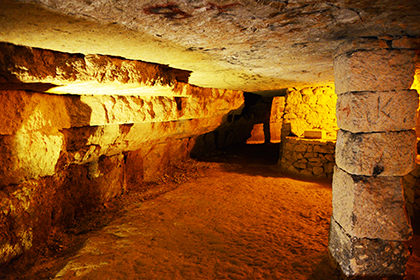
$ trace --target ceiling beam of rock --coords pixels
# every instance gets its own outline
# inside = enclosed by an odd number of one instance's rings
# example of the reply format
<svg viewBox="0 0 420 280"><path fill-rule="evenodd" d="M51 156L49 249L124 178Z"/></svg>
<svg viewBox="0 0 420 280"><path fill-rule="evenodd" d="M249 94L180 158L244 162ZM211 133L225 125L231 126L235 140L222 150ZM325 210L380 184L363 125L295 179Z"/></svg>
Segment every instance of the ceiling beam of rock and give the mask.
<svg viewBox="0 0 420 280"><path fill-rule="evenodd" d="M95 55L71 54L41 49L18 46L10 44L0 43L0 89L11 89L41 91L50 93L67 94L135 95L180 96L186 94L186 86L191 72L172 68L165 65L156 64L133 60L129 60L118 57Z"/></svg>
<svg viewBox="0 0 420 280"><path fill-rule="evenodd" d="M333 1L309 1L231 0L197 1L183 0L167 1L145 0L141 1L125 0L116 1L108 0L73 1L63 0L0 0L0 41L26 46L82 55L103 55L122 57L129 60L138 60L168 65L169 67L191 71L189 83L203 87L222 88L249 91L263 91L303 85L330 84L334 82L332 57L336 48L344 40L359 37L375 37L392 40L396 38L420 36L420 2L416 0L352 1L339 0Z"/></svg>

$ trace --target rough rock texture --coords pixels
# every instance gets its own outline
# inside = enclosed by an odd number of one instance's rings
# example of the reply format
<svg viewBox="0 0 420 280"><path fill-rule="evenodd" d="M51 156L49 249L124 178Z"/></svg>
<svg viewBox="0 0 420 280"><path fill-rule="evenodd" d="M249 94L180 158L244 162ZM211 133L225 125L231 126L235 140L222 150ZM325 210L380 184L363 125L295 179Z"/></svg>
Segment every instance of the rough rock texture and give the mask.
<svg viewBox="0 0 420 280"><path fill-rule="evenodd" d="M298 174L310 177L327 178L332 178L333 168L335 164L334 156L335 148L335 141L331 140L315 140L291 137L285 137L282 142L282 157L280 160L280 166L284 169L295 174Z"/></svg>
<svg viewBox="0 0 420 280"><path fill-rule="evenodd" d="M420 222L420 167L419 162L420 160L418 155L416 161L416 166L414 170L405 176L403 177L404 195L407 211L409 215L413 220L415 222Z"/></svg>
<svg viewBox="0 0 420 280"><path fill-rule="evenodd" d="M327 86L321 86L317 87L292 88L288 90L284 116L284 123L289 125L286 127L290 127L291 132L285 132L285 136L287 136L291 133L302 138L305 130L319 129L325 131L327 136L331 138L336 138L336 130L338 130L336 122L335 110L337 97L334 93L333 87Z"/></svg>
<svg viewBox="0 0 420 280"><path fill-rule="evenodd" d="M404 37L420 37L420 11L418 1L409 0L359 1L307 1L239 0L235 1L217 0L210 1L204 0L193 1L185 0L168 1L164 0L145 0L141 1L121 0L117 2L112 0L73 1L65 0L21 0L21 2L38 4L26 4L2 0L0 41L73 53L94 54L106 54L144 61L151 61L193 71L189 82L205 87L239 89L245 91L285 88L296 86L333 83L333 53L339 43L350 38L382 37L398 40Z"/></svg>
<svg viewBox="0 0 420 280"><path fill-rule="evenodd" d="M374 176L402 176L407 174L413 170L415 166L416 148L416 137L415 132L411 130L407 131L376 133L353 133L342 130L338 132L336 147L336 160L337 166L351 174L357 175Z"/></svg>
<svg viewBox="0 0 420 280"><path fill-rule="evenodd" d="M1 203L0 250L0 262L4 263L32 248L41 247L51 234L69 227L85 214L131 188L147 188L146 182L156 182L173 166L190 155L193 149L200 145L199 136L218 129L229 128L226 133L218 133L219 145L231 144L237 139L227 132L240 129L233 124L234 120L239 120L244 101L243 93L238 91L206 88L201 88L174 80L170 88L171 96L159 96L159 92L153 96L89 95L58 95L11 89L0 91L0 110L4 112L0 117L0 197ZM46 50L44 58L62 55ZM119 77L123 72L106 72ZM2 86L13 88L16 84L7 83ZM11 67L3 66L3 70L13 69L14 62ZM38 50L23 49L36 54ZM168 67L168 75L174 75ZM91 68L99 69L102 64L101 64Z"/></svg>
<svg viewBox="0 0 420 280"><path fill-rule="evenodd" d="M378 239L372 239L352 237L332 218L330 228L329 245L329 249L332 255L341 268L345 275L351 277L355 276L360 277L374 277L403 276L406 268L405 265L409 257L409 253L403 242L395 241L389 241Z"/></svg>
<svg viewBox="0 0 420 280"><path fill-rule="evenodd" d="M70 54L42 49L17 46L10 44L0 43L0 82L5 83L49 83L57 86L63 84L74 82L86 82L90 81L100 83L110 83L114 82L122 84L148 85L173 86L177 81L188 82L189 71L176 70L165 65L146 63L141 61L122 59L124 58L92 54L87 55L79 54Z"/></svg>
<svg viewBox="0 0 420 280"><path fill-rule="evenodd" d="M358 238L377 239L400 241L404 241L410 238L412 233L408 216L405 207L403 191L402 177L372 177L351 175L340 169L335 166L333 181L333 215L334 219L350 236Z"/></svg>
<svg viewBox="0 0 420 280"><path fill-rule="evenodd" d="M337 119L337 123L340 128L353 133L364 132L396 131L413 129L416 125L416 113L418 106L418 93L414 90L401 90L399 91L371 92L350 92L338 95L336 111Z"/></svg>
<svg viewBox="0 0 420 280"><path fill-rule="evenodd" d="M0 106L11 113L1 116L2 120L0 127L2 144L0 148L3 161L1 165L0 174L2 185L6 185L23 181L30 178L36 179L40 177L54 175L59 158L67 156L68 164L73 163L82 164L98 160L101 155L111 156L126 151L138 149L141 144L149 142L165 142L170 138L182 138L196 136L213 130L222 125L224 115L241 107L243 100L240 92L221 90L203 89L203 97L183 97L183 101L178 101L176 97L134 97L92 96L60 96L35 93L29 93L22 91L0 91L0 97L2 101ZM74 128L79 127L86 131L81 139L76 139L80 134L73 136L63 133L64 129ZM75 145L74 141L78 141L81 146L73 150ZM65 144L70 142L72 149L68 150ZM95 126L86 130L82 127Z"/></svg>
<svg viewBox="0 0 420 280"><path fill-rule="evenodd" d="M415 71L415 58L416 52L412 50L399 50L379 49L375 50L353 51L339 55L334 61L334 67L336 90L337 94L360 91L378 91L403 90L410 89L412 84Z"/></svg>
<svg viewBox="0 0 420 280"><path fill-rule="evenodd" d="M413 129L418 100L417 92L408 90L412 87L416 66L416 53L407 42L393 42L394 37L368 38L351 42L339 49L339 54L335 57L334 64L336 91L339 96L337 104L337 112L340 130L337 137L336 150L336 165L333 181L333 215L331 222L329 248L335 260L347 276L370 276L374 277L403 276L408 255L403 243L411 237L411 227L405 208L402 176L406 175L414 169L416 153L416 135ZM397 44L402 49L396 49Z"/></svg>
<svg viewBox="0 0 420 280"><path fill-rule="evenodd" d="M53 176L43 177L37 180L29 180L17 185L2 186L0 193L2 209L2 225L0 229L0 263L6 262L30 249L49 246L49 243L45 243L51 235L59 229L63 230L76 223L78 218L121 193L125 188L124 175L124 158L121 154L114 157L102 157L94 168L95 174L90 174L92 170L90 165L71 165L62 169Z"/></svg>

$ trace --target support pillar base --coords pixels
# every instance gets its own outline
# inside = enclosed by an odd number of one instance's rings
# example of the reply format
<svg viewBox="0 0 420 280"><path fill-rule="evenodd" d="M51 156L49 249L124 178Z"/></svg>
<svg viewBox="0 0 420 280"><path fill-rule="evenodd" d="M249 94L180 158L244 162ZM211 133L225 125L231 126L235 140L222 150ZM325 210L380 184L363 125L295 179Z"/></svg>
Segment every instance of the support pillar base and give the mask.
<svg viewBox="0 0 420 280"><path fill-rule="evenodd" d="M346 279L403 279L409 255L409 253L404 243L399 241L390 241L378 239L372 239L352 237L332 218L331 221L329 241L329 250L332 256L341 269L345 280Z"/></svg>

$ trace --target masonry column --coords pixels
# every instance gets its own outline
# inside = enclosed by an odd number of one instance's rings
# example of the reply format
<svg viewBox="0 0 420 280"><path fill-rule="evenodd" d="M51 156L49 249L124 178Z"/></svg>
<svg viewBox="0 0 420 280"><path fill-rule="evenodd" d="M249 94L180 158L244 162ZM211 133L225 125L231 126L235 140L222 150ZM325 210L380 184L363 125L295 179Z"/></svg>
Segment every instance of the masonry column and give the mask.
<svg viewBox="0 0 420 280"><path fill-rule="evenodd" d="M402 177L410 172L415 167L416 145L415 122L418 105L418 93L414 90L410 90L415 72L415 60L416 54L411 39L387 37L383 39L362 39L343 44L334 60L334 69L337 99L337 123L340 129L338 133L336 147L336 165L333 178L333 214L330 227L329 250L345 275L350 278L375 277L403 277L409 254L403 242L411 237L412 233L410 222L405 209L403 192Z"/></svg>

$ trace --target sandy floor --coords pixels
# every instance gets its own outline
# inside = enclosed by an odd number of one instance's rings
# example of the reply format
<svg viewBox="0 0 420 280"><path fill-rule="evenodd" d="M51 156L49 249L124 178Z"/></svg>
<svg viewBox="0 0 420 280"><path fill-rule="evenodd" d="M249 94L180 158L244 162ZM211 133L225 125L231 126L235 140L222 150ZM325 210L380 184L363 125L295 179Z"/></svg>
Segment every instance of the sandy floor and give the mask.
<svg viewBox="0 0 420 280"><path fill-rule="evenodd" d="M104 213L105 227L100 226L90 230L76 230L63 251L52 258L40 258L24 271L9 274L8 279L315 279L338 279L338 273L329 265L327 251L329 222L331 214L331 184L327 182L312 182L283 176L269 160L249 159L244 164L242 156L227 155L228 162L189 162L188 171L183 173L182 184L176 184L172 181L154 187L149 194L153 198L145 200L145 195L132 192L118 203L123 206L111 219L109 213ZM408 279L420 279L419 267L418 246L415 246L415 255L409 263Z"/></svg>

